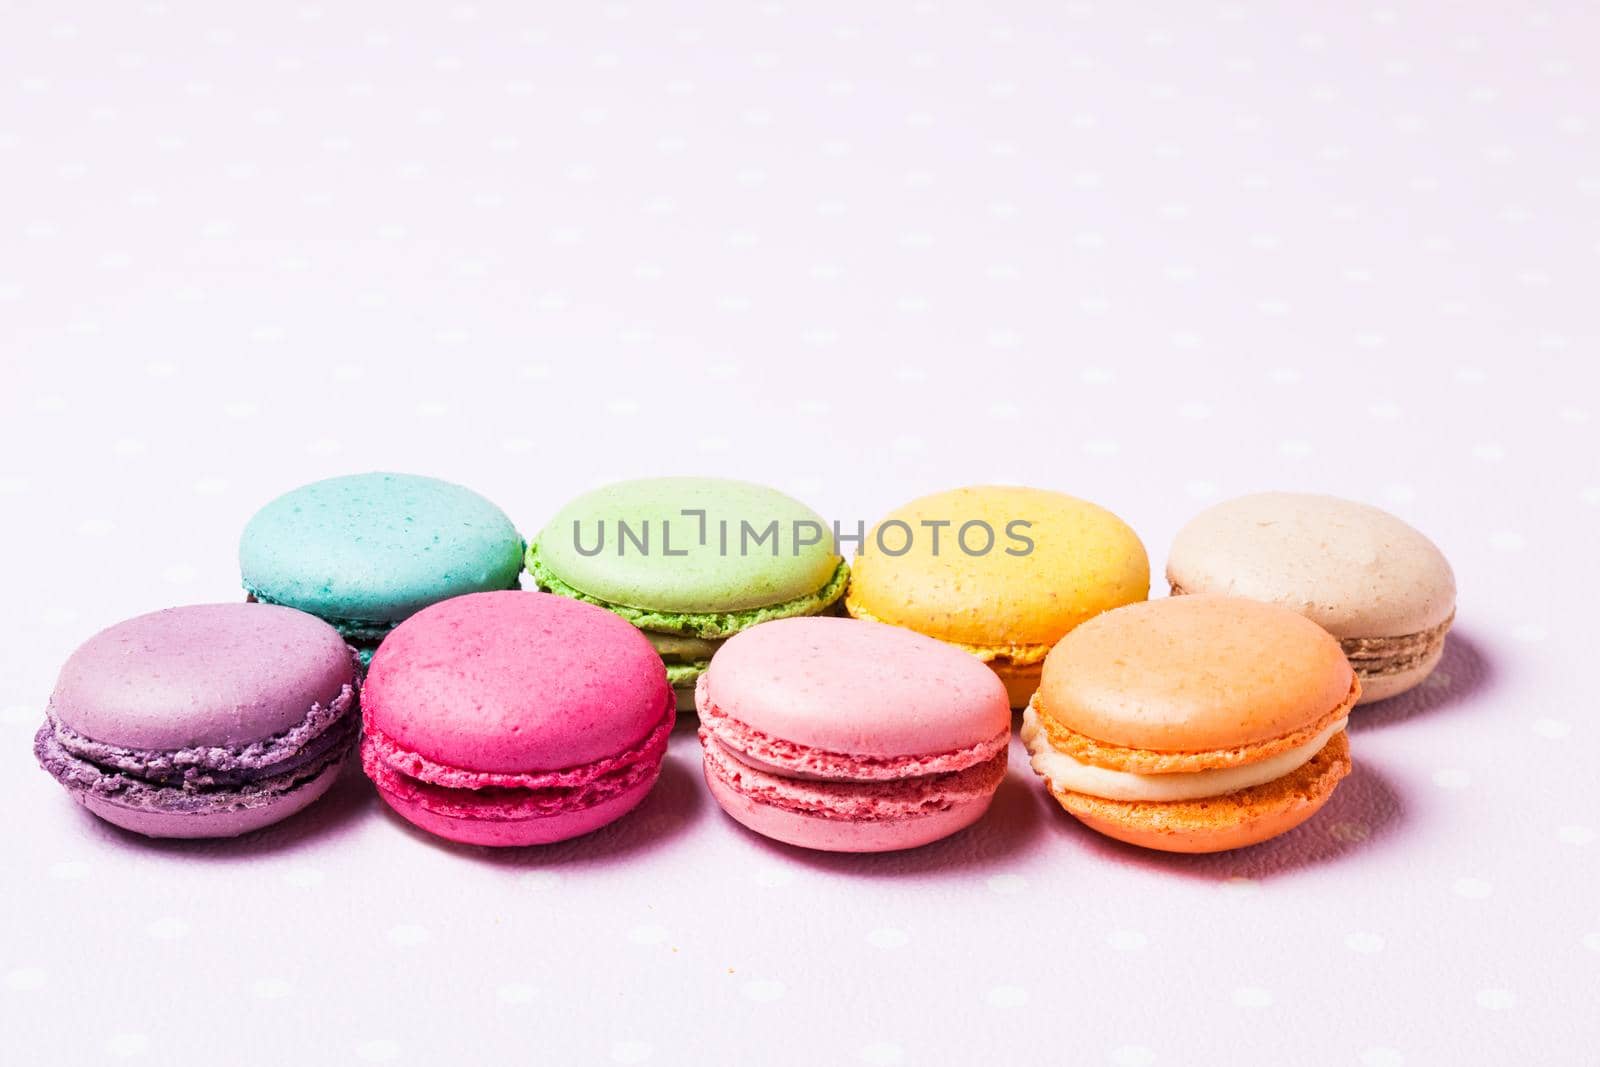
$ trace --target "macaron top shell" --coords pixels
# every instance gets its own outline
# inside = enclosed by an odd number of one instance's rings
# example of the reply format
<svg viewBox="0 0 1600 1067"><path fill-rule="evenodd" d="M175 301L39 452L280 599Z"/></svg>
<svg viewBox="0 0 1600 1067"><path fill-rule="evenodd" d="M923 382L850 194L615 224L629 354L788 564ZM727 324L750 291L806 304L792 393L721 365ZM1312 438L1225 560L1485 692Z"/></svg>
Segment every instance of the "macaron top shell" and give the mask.
<svg viewBox="0 0 1600 1067"><path fill-rule="evenodd" d="M513 586L521 569L522 541L510 519L496 506L468 488L433 478L395 473L368 473L328 479L297 488L266 504L246 525L239 548L244 587L263 600L294 607L327 618L380 622L400 621L424 606L455 595Z"/></svg>
<svg viewBox="0 0 1600 1067"><path fill-rule="evenodd" d="M503 590L458 597L424 609L396 628L374 655L362 693L367 723L400 746L437 763L466 770L500 773L558 770L595 762L631 747L660 725L673 698L661 659L641 633L616 615L585 603L545 593Z"/></svg>
<svg viewBox="0 0 1600 1067"><path fill-rule="evenodd" d="M139 750L173 750L198 747L235 747L267 738L303 723L314 704L329 705L355 680L351 652L329 624L299 611L265 604L231 603L171 608L129 619L100 632L77 649L63 665L50 702L53 716L78 734L102 743Z"/></svg>
<svg viewBox="0 0 1600 1067"><path fill-rule="evenodd" d="M1446 621L1454 611L1456 592L1453 570L1438 548L1422 534L1393 515L1372 506L1324 495L1272 492L1241 497L1213 506L1190 521L1177 535L1167 565L1168 580L1185 592L1238 596L1280 605L1314 620L1338 638L1390 637L1424 632Z"/></svg>
<svg viewBox="0 0 1600 1067"><path fill-rule="evenodd" d="M980 485L922 497L889 514L878 527L898 520L912 530L910 551L895 557L879 551L873 534L855 559L847 604L853 614L912 629L951 642L972 646L1049 646L1081 622L1111 608L1146 598L1150 587L1147 554L1133 530L1109 510L1051 490ZM962 524L985 521L996 537L990 552L971 555L957 541ZM1008 525L1018 520L1031 524L1012 528L1034 542L1023 556L1007 552L1025 547L1008 536ZM884 536L892 550L905 542L904 531L890 528ZM977 551L987 538L980 526L968 534L968 546ZM943 522L936 554L932 529L924 524Z"/></svg>
<svg viewBox="0 0 1600 1067"><path fill-rule="evenodd" d="M1089 621L1068 634L1046 658L1036 702L1041 712L1073 731L1112 745L1165 752L1194 752L1227 749L1272 740L1314 724L1350 699L1355 676L1337 641L1311 621L1286 609L1239 598L1184 596L1128 605Z"/></svg>
<svg viewBox="0 0 1600 1067"><path fill-rule="evenodd" d="M1004 685L983 663L959 649L901 628L845 618L814 617L772 621L731 637L713 659L702 685L715 710L750 728L790 743L859 756L878 757L916 756L957 751L989 742L1010 728L1010 709Z"/></svg>
<svg viewBox="0 0 1600 1067"><path fill-rule="evenodd" d="M596 489L571 501L548 523L538 540L538 555L551 572L583 594L613 604L668 613L734 612L781 603L814 594L829 583L842 560L833 550L832 527L807 506L771 488L733 480L686 477L670 477L619 482ZM646 551L621 538L618 523L625 523L634 538L649 537ZM604 549L596 554L584 555L600 541L603 523ZM776 535L757 542L775 522ZM796 548L798 541L814 538L817 543ZM750 524L746 538L741 523Z"/></svg>

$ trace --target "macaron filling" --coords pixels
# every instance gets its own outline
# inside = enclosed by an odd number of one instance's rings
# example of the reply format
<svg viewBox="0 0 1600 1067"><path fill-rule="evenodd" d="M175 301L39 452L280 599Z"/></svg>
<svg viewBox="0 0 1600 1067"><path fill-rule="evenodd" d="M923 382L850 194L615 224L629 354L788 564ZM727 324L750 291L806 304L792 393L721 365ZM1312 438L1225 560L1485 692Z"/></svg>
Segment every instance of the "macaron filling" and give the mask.
<svg viewBox="0 0 1600 1067"><path fill-rule="evenodd" d="M278 734L236 746L201 746L169 750L128 748L87 738L62 721L53 707L47 709L46 722L35 735L34 752L40 765L67 788L125 808L169 814L254 806L287 793L315 779L344 759L355 741L359 723L356 691L348 684L327 704L314 704L303 721Z"/></svg>
<svg viewBox="0 0 1600 1067"><path fill-rule="evenodd" d="M1438 626L1412 634L1390 637L1340 639L1340 645L1357 674L1365 680L1400 674L1420 668L1439 655L1454 618L1453 614Z"/></svg>
<svg viewBox="0 0 1600 1067"><path fill-rule="evenodd" d="M661 719L643 738L624 751L587 764L555 770L519 772L490 772L442 764L402 745L367 718L361 746L362 767L382 791L447 818L512 821L571 814L598 806L653 780L659 772L676 715L676 700L668 696Z"/></svg>
<svg viewBox="0 0 1600 1067"><path fill-rule="evenodd" d="M607 609L645 631L710 639L726 638L760 623L779 619L820 614L841 598L848 583L850 571L847 563L841 559L827 582L817 591L777 603L729 612L676 612L660 611L644 606L617 603L590 594L572 586L548 567L540 553L540 543L536 541L527 548L526 560L527 569L540 590L575 599Z"/></svg>
<svg viewBox="0 0 1600 1067"><path fill-rule="evenodd" d="M1112 800L1161 803L1216 797L1265 784L1290 774L1312 761L1348 721L1344 716L1322 727L1310 739L1253 763L1195 771L1152 774L1124 771L1081 761L1053 746L1035 708L1030 704L1024 711L1020 735L1030 754L1032 768L1048 781L1053 790L1077 793Z"/></svg>
<svg viewBox="0 0 1600 1067"><path fill-rule="evenodd" d="M1009 728L973 746L941 753L887 756L837 752L776 738L732 717L711 702L704 681L699 686L700 740L705 751L707 772L730 789L761 804L808 815L854 821L913 818L945 811L956 805L990 797L1005 775Z"/></svg>

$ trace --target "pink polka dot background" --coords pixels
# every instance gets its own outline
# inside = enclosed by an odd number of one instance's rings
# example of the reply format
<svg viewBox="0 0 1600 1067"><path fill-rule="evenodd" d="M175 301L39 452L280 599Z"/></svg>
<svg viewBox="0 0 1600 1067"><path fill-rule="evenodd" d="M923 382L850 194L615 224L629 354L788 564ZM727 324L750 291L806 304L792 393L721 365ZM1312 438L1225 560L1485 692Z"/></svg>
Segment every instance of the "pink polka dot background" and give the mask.
<svg viewBox="0 0 1600 1067"><path fill-rule="evenodd" d="M464 1041L482 1063L1352 1063L1583 1062L1600 1042L1600 855L1594 799L1595 700L1577 669L1594 656L1592 553L1599 533L1600 127L1594 59L1600 17L1579 5L1346 6L1320 14L1265 5L1036 4L1007 13L936 4L525 5L219 4L18 5L0 38L0 501L8 563L0 636L0 792L7 815L0 1003L7 1062L461 1062ZM139 842L85 816L34 764L28 747L61 660L99 627L171 603L237 599L236 535L259 503L305 480L376 467L468 482L533 532L571 494L617 476L712 472L774 483L849 524L931 490L987 480L1056 487L1110 506L1140 530L1158 570L1178 526L1207 502L1266 487L1326 491L1385 506L1434 536L1457 566L1458 627L1431 683L1353 718L1355 772L1316 821L1271 845L1214 858L1147 855L1091 836L1045 800L1018 747L991 816L971 832L902 856L810 856L743 833L705 795L692 731L677 732L662 783L638 813L594 837L540 850L492 853L426 841L386 814L356 773L308 814L243 842Z"/></svg>

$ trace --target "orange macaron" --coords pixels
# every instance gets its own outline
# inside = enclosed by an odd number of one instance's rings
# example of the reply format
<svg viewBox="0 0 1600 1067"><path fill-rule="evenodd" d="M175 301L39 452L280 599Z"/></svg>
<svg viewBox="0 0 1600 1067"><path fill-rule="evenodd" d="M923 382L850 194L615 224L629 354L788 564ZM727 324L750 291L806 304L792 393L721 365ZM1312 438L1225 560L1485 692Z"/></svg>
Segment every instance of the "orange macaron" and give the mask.
<svg viewBox="0 0 1600 1067"><path fill-rule="evenodd" d="M1285 608L1237 598L1186 596L1125 606L1083 623L1057 643L1044 662L1039 689L1024 714L1022 736L1037 771L1062 807L1092 829L1132 844L1173 852L1214 852L1255 844L1293 829L1316 813L1350 770L1345 724L1361 688L1337 640L1316 624Z"/></svg>

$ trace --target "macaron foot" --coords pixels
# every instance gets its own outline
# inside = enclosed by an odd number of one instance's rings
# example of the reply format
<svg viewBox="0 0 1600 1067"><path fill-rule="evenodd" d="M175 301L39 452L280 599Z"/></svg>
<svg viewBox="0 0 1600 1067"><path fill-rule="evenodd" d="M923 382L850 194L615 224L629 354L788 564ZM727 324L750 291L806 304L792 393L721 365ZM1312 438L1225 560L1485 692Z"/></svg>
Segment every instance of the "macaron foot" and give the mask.
<svg viewBox="0 0 1600 1067"><path fill-rule="evenodd" d="M75 798L92 814L123 829L154 838L192 839L234 837L277 823L299 812L327 793L337 779L345 761L341 759L295 788L248 803L237 800L230 802L229 794L217 794L214 810L206 811L191 809L171 812L126 806L86 791L74 793Z"/></svg>

